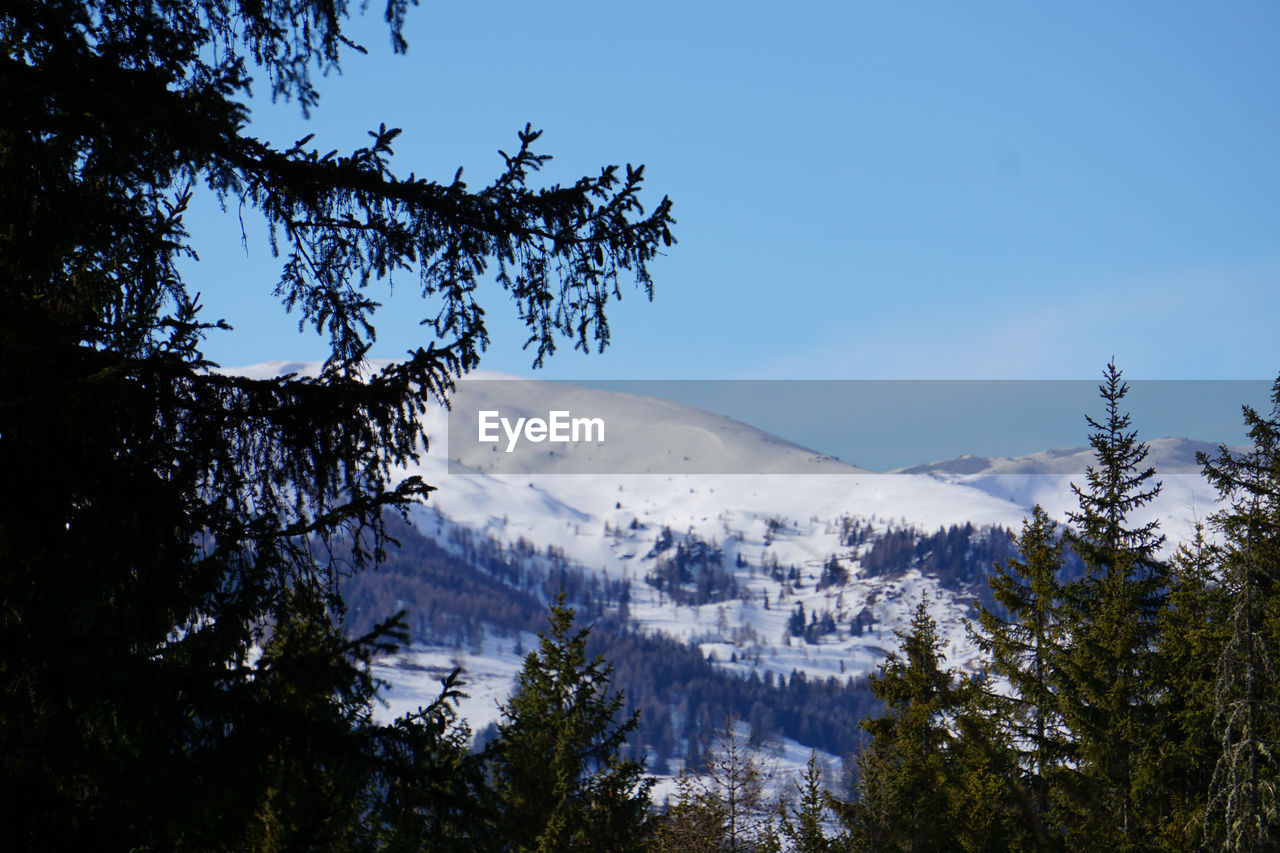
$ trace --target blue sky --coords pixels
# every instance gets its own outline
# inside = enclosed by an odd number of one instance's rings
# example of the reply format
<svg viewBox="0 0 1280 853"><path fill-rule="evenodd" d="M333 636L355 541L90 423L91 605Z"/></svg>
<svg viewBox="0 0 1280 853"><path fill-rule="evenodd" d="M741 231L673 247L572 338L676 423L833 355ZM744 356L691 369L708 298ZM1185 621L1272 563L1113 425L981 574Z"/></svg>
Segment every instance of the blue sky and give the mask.
<svg viewBox="0 0 1280 853"><path fill-rule="evenodd" d="M609 163L645 163L651 202L672 196L679 243L654 264L655 301L629 290L612 314L614 343L605 354L585 357L564 347L540 374L563 379L694 378L1094 378L1112 355L1130 379L1272 378L1280 369L1280 84L1280 7L1273 3L804 3L686 2L424 4L410 12L408 56L393 56L377 13L351 27L371 55L348 55L342 74L322 80L322 103L308 124L293 104L255 104L253 133L283 143L313 131L322 149L356 147L379 122L405 129L397 145L397 169L448 181L459 165L474 188L491 180L525 122L545 130L540 149L555 156L545 178L565 182ZM261 229L248 219L248 257L241 246L238 221L205 204L188 218L202 261L188 273L210 316L226 317L238 330L211 337L206 353L222 365L322 357L324 342L297 330L270 294L278 270ZM411 278L404 278L378 324L376 356L395 357L424 342ZM482 367L527 375L531 359L511 310L496 291L487 307L495 342Z"/></svg>

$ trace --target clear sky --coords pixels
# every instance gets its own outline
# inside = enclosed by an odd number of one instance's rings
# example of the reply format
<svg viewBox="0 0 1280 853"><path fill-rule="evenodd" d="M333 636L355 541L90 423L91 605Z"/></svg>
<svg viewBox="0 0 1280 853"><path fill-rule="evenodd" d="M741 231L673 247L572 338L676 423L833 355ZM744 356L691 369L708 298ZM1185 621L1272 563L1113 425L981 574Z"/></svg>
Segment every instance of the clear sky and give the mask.
<svg viewBox="0 0 1280 853"><path fill-rule="evenodd" d="M608 163L645 163L651 203L672 196L679 243L654 264L655 301L629 290L612 314L614 345L602 356L560 351L541 375L558 378L1094 378L1112 355L1130 379L1273 378L1280 361L1280 5L1273 3L863 3L651 2L644 3L550 2L425 3L409 13L409 55L393 56L377 11L351 29L371 55L348 55L341 75L322 80L322 103L309 124L291 104L256 104L252 132L281 143L314 131L321 149L356 147L379 122L402 128L395 168L447 182L460 165L473 188L490 181L526 121L545 131L540 150L555 155L546 179L566 182ZM278 270L262 229L249 218L247 258L236 218L205 205L188 218L202 260L188 275L212 316L226 317L238 330L209 340L206 353L223 365L322 357L322 341L302 335L270 295ZM396 357L425 339L410 277L404 277L379 324L375 356ZM532 357L500 292L487 305L495 341L482 367L527 375Z"/></svg>

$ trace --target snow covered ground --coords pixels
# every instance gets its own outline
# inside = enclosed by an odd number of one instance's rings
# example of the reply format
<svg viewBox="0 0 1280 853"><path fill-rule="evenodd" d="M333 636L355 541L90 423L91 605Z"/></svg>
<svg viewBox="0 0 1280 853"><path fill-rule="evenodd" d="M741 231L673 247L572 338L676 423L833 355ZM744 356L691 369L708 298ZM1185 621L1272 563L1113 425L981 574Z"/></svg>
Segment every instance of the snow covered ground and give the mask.
<svg viewBox="0 0 1280 853"><path fill-rule="evenodd" d="M1019 527L1035 502L1061 521L1076 504L1070 483L1082 484L1093 454L1087 449L1051 450L1014 458L961 457L881 475L818 454L741 423L686 406L588 389L568 391L574 411L629 425L626 437L577 453L548 452L534 464L495 465L502 452L470 443L453 453L445 409L430 407L425 420L431 451L407 471L439 488L411 518L424 533L446 547L487 538L508 547L522 540L543 553L551 548L580 569L630 583L629 617L639 627L693 644L719 667L735 673L850 678L871 673L898 644L894 631L906 629L918 601L928 601L951 666L970 668L978 656L965 628L972 599L913 569L871 576L860 565L868 544L846 545L842 533L851 521L878 534L910 526L926 534L950 525ZM487 637L473 650L418 645L377 670L391 685L386 712L391 717L430 702L438 693L440 679L457 664L465 668L470 697L460 710L476 732L494 720L521 664L519 650L535 648L536 637ZM1165 484L1162 497L1133 520L1161 517L1171 548L1214 508L1216 496L1198 475L1194 452L1216 449L1187 439L1165 438L1152 441L1149 461ZM720 566L732 573L738 596L696 606L677 603L646 580L677 545L704 544L720 553ZM501 382L502 399L472 399L471 407L494 406L513 416L532 417L544 409L545 383L522 383L513 398L510 382ZM799 604L806 614L830 613L838 629L810 642L789 635L786 623ZM832 557L848 572L848 583L819 590L817 578ZM790 772L803 767L809 750L796 744L781 744ZM270 364L247 370L265 376L286 370L313 373L315 365ZM859 615L870 619L870 630L854 631L851 622ZM683 464L691 470L750 473L672 473ZM567 391L557 382L557 400Z"/></svg>
<svg viewBox="0 0 1280 853"><path fill-rule="evenodd" d="M417 644L394 657L375 664L375 674L389 685L382 693L383 705L376 715L380 722L387 723L428 705L439 695L442 680L457 666L464 669L463 697L456 708L475 735L501 719L501 705L510 694L524 659L518 650L536 648L538 637L525 633L516 639L487 636L479 650L461 651L451 647ZM814 749L784 737L753 749L753 756L767 771L773 797L779 792L791 793L795 782L801 779ZM651 792L652 801L658 805L676 796L681 765L678 759L672 762L671 773L654 776L655 784ZM827 784L834 788L841 778L842 758L818 751L817 755L824 768ZM741 743L746 744L750 732L739 720L737 733Z"/></svg>

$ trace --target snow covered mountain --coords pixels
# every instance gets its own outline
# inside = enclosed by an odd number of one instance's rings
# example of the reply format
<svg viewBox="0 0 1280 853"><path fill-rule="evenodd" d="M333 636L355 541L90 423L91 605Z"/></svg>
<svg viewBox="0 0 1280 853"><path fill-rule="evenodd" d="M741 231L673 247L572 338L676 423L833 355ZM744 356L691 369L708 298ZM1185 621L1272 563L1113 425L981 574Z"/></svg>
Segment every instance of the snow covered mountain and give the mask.
<svg viewBox="0 0 1280 853"><path fill-rule="evenodd" d="M1006 499L1028 509L1038 502L1053 518L1065 519L1067 512L1078 509L1078 502L1071 488L1072 482L1084 486L1086 468L1094 463L1093 450L1087 447L1043 451L1018 457L987 457L965 456L901 469L896 473L928 475L944 482L975 488L995 497ZM1217 445L1186 438L1163 437L1148 441L1149 453L1145 463L1156 470L1156 478L1164 485L1157 499L1134 515L1133 521L1142 523L1158 518L1171 544L1186 540L1193 534L1196 521L1202 521L1215 509L1217 495L1202 476L1196 454L1203 453L1212 458L1220 452ZM1248 448L1234 446L1232 452L1239 453Z"/></svg>
<svg viewBox="0 0 1280 853"><path fill-rule="evenodd" d="M565 566L626 592L610 601L634 630L679 640L724 672L773 681L803 677L850 682L876 671L923 598L938 623L949 665L970 668L978 658L965 627L992 561L1009 555L1008 531L1017 530L1035 502L1061 521L1076 504L1070 483L1082 483L1092 456L1088 449L1052 450L1015 458L962 457L883 474L861 469L745 425L689 406L555 383L498 381L467 383L467 412L493 409L514 420L544 416L551 396L558 405L629 426L625 435L595 446L537 448L537 454L505 454L501 446L458 440L459 418L436 406L425 417L430 450L407 474L418 474L439 489L410 517L417 530L462 561L540 566L545 575ZM472 698L461 710L477 730L494 720L534 634L493 629L467 639L427 638L381 668L390 683L388 713L408 711L434 696L439 676L460 663L470 676ZM1194 520L1212 511L1214 496L1197 474L1195 451L1215 451L1201 442L1169 438L1152 441L1149 460L1165 483L1163 496L1147 513L1161 517L1172 544L1190 533ZM274 364L251 367L246 373L310 372L315 366ZM510 379L474 372L470 379Z"/></svg>
<svg viewBox="0 0 1280 853"><path fill-rule="evenodd" d="M973 658L962 624L970 602L942 588L940 580L910 568L874 576L862 570L861 558L883 531L908 527L927 532L955 525L1018 527L1027 510L1022 505L970 485L916 473L884 474L867 471L800 447L743 424L687 406L579 388L574 409L604 414L611 424L627 419L647 442L612 445L592 458L554 460L548 471L494 474L481 472L473 454L458 459L438 413L428 428L432 451L414 471L439 489L414 519L441 541L459 540L458 530L506 545L522 540L609 579L630 582L629 616L638 626L700 645L726 668L850 677L874 671L921 597L930 597L954 662L963 666ZM706 551L706 559L692 556L684 585L696 592L699 575L722 569L736 594L680 595L653 578L681 554ZM798 605L806 615L829 613L839 629L815 644L787 634L787 624ZM585 470L645 470L653 459L675 458L703 470L755 469L753 474L641 474L581 473ZM503 410L525 415L538 411L539 382L528 382L526 399L502 401ZM846 573L846 582L817 589L824 570L833 558ZM862 612L873 629L857 635L848 626ZM475 473L450 473L446 461L463 464Z"/></svg>
<svg viewBox="0 0 1280 853"><path fill-rule="evenodd" d="M483 474L483 459L453 457L442 421L434 422L433 449L416 472L439 488L419 517L421 526L465 531L506 544L524 540L541 549L551 548L582 568L631 583L630 618L644 628L699 644L726 667L853 677L874 671L921 596L930 597L953 663L964 666L974 659L962 625L973 597L908 564L871 574L862 560L886 531L911 528L925 534L953 526L1016 530L1036 502L1060 520L1077 505L1070 483L1082 483L1093 453L1088 449L1052 450L1016 458L960 458L881 475L799 447L740 423L687 406L588 389L574 389L575 408L631 422L648 443L613 445L591 457L554 459L550 467L534 472ZM1185 538L1214 505L1214 495L1198 474L1194 453L1216 450L1203 442L1168 438L1153 440L1149 460L1165 483L1162 495L1145 513L1162 519L1171 544ZM736 595L700 603L679 603L651 577L681 549L708 548L731 574ZM704 470L801 471L787 474L629 474L585 473L592 470L644 470L652 458L674 456ZM787 624L798 604L806 614L829 613L840 629L817 644L786 636ZM538 412L543 383L530 381L524 398L500 402L523 415ZM818 588L824 568L833 558L844 570L845 583ZM861 612L877 629L860 635L847 630L848 622ZM472 469L475 473L449 474L445 459ZM849 541L854 528L862 541Z"/></svg>

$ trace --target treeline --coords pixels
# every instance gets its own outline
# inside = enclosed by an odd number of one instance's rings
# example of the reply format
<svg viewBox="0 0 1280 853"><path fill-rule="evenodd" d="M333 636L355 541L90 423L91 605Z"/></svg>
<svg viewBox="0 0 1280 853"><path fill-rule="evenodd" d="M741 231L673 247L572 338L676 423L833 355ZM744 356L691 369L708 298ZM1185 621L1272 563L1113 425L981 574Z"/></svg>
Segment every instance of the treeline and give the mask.
<svg viewBox="0 0 1280 853"><path fill-rule="evenodd" d="M478 648L489 629L510 636L517 632L539 632L546 624L546 603L562 592L584 619L593 620L610 611L625 610L629 595L629 583L610 579L572 565L556 547L538 551L523 538L506 547L494 539L455 528L448 533L450 549L445 547L396 515L388 513L385 522L390 540L385 547L385 559L376 569L345 578L342 587L347 633L354 635L367 630L388 614L403 610L411 636L419 642Z"/></svg>
<svg viewBox="0 0 1280 853"><path fill-rule="evenodd" d="M718 669L696 648L669 637L637 631L626 618L627 584L605 580L536 552L526 544L504 549L488 538L474 539L458 533L464 559L400 520L388 518L388 528L394 539L380 568L346 579L343 589L349 635L369 631L381 618L401 610L414 640L478 649L488 631L510 636L544 631L547 621L547 602L559 596L573 604L580 623L594 625L588 651L605 656L614 666L613 683L625 697L625 712L641 711L638 724L629 735L622 753L634 759L649 758L653 772L665 773L673 767L704 767L706 751L728 718L749 722L751 743L757 744L785 737L834 755L849 755L857 744L857 722L878 705L864 680L812 679L799 672L775 678L772 673L741 678Z"/></svg>
<svg viewBox="0 0 1280 853"><path fill-rule="evenodd" d="M939 529L932 534L924 533L913 527L889 528L873 539L870 547L860 560L863 576L875 577L917 568L922 572L937 577L947 588L960 589L985 580L993 564L1007 560L1015 553L1008 531L998 525L979 529L968 523Z"/></svg>
<svg viewBox="0 0 1280 853"><path fill-rule="evenodd" d="M1096 462L1077 489L1078 509L1059 521L1036 506L990 577L991 606L979 605L974 634L984 655L980 672L946 670L936 625L922 600L901 645L863 689L807 679L732 678L680 643L628 629L622 616L629 590L593 583L551 556L479 543L465 562L411 529L392 528L401 541L379 572L348 586L348 615L450 596L466 619L496 618L504 630L524 630L543 619L542 594L568 584L589 603L577 623L561 592L537 648L528 655L497 727L478 742L454 710L460 683L448 680L439 701L379 733L382 753L417 770L388 774L385 788L363 792L365 808L388 815L380 831L400 849L713 851L1260 851L1276 849L1280 691L1275 665L1280 647L1280 380L1274 385L1270 416L1244 410L1254 448L1244 455L1203 458L1204 473L1221 494L1224 505L1197 537L1166 557L1158 522L1131 522L1161 490L1122 404L1127 388L1112 364L1101 387L1106 413L1092 424ZM816 758L801 779L772 787L752 745L774 733L856 757L849 784L833 793ZM912 564L975 567L972 554L1003 537L960 527L912 539ZM675 796L653 804L647 772L680 766L699 775L682 775Z"/></svg>
<svg viewBox="0 0 1280 853"><path fill-rule="evenodd" d="M1062 526L1037 506L1016 539L1017 555L991 578L995 608L982 607L976 635L986 655L981 673L944 671L936 628L923 601L899 650L871 683L886 709L863 725L873 739L858 760L857 797L831 804L842 823L838 843L851 850L1258 851L1277 849L1280 722L1280 692L1273 663L1280 649L1280 380L1274 385L1270 416L1244 410L1254 448L1242 456L1201 457L1204 474L1220 493L1224 508L1209 518L1209 527L1166 560L1157 523L1129 521L1160 489L1121 402L1128 389L1112 364L1101 387L1106 416L1091 423L1096 462L1076 491L1079 505ZM1063 579L1070 554L1084 567L1078 578Z"/></svg>
<svg viewBox="0 0 1280 853"><path fill-rule="evenodd" d="M994 567L1004 564L1018 553L1013 532L999 525L977 528L967 523L939 528L931 534L922 532L913 526L889 527L871 540L871 544L861 559L862 576L875 577L902 573L913 568L938 579L942 586L957 592L972 594L983 607L1005 616L1003 605L993 597L989 581ZM1059 569L1058 581L1067 582L1080 578L1084 572L1084 562L1074 551L1066 551Z"/></svg>
<svg viewBox="0 0 1280 853"><path fill-rule="evenodd" d="M784 737L834 755L849 755L855 750L858 738L857 722L879 706L864 680L814 679L794 670L789 677L752 674L744 678L718 670L693 647L662 635L637 632L605 619L593 633L590 649L605 656L614 666L614 682L626 696L627 709L641 712L635 738L628 744L627 753L633 757L652 756L652 771L665 774L676 768L673 758L681 758L683 767L704 770L706 752L722 730L726 719L744 720L748 727L748 742L755 746Z"/></svg>

